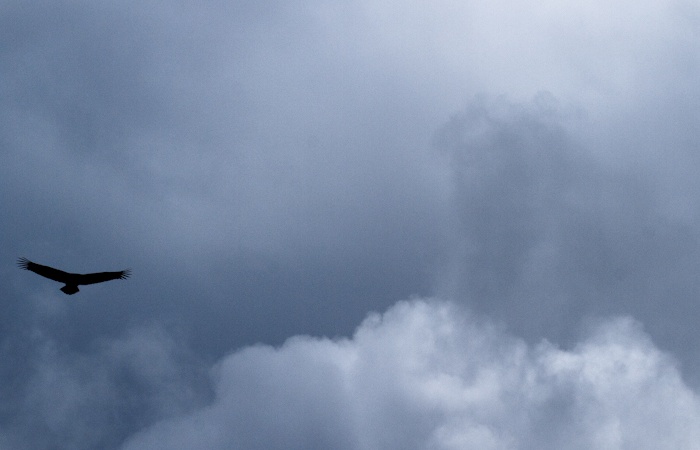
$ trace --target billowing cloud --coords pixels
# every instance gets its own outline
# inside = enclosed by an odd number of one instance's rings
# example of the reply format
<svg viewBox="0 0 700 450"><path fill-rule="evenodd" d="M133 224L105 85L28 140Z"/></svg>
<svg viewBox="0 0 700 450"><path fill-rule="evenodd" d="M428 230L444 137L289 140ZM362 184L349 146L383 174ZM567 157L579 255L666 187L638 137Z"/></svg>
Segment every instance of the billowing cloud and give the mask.
<svg viewBox="0 0 700 450"><path fill-rule="evenodd" d="M634 448L661 449L693 448L700 438L700 398L684 384L672 359L655 347L638 323L629 318L617 318L598 324L571 349L562 349L545 341L531 346L489 323L477 319L451 303L430 300L400 302L382 315L372 313L349 339L332 340L298 336L277 348L262 345L244 348L222 359L214 368L215 398L211 405L181 417L160 422L128 440L125 449L255 448L414 449L611 449Z"/></svg>

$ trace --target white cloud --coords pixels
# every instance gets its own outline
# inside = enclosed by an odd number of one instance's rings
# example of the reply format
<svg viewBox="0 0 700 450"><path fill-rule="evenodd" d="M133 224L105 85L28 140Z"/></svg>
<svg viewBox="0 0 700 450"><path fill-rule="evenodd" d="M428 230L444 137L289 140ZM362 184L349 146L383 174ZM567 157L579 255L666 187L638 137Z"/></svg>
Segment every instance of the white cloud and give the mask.
<svg viewBox="0 0 700 450"><path fill-rule="evenodd" d="M216 388L214 403L191 414L159 423L134 436L126 445L127 449L241 448L464 449L554 449L693 448L700 438L700 400L684 383L673 361L654 346L639 324L629 318L615 318L596 327L576 347L565 351L545 341L533 347L488 323L480 322L449 302L417 300L399 303L382 315L369 315L351 339L332 340L307 337L292 337L282 347L252 346L227 356L213 370Z"/></svg>

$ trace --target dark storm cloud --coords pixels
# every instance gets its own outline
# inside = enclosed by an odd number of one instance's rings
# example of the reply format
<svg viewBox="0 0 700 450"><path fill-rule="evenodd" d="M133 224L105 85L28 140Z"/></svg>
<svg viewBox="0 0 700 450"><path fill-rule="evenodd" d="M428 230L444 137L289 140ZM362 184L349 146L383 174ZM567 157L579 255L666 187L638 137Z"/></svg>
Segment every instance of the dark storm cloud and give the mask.
<svg viewBox="0 0 700 450"><path fill-rule="evenodd" d="M233 5L222 10L182 6L166 11L152 3L134 11L116 6L86 6L79 2L63 7L10 7L5 21L19 24L4 29L10 43L2 76L10 81L3 93L6 117L3 173L6 184L8 251L73 271L109 270L112 265L131 266L138 274L125 289L135 289L119 300L90 310L74 310L92 324L75 344L90 340L99 327L117 334L119 320L144 321L153 316L185 324L206 351L221 352L240 342L280 341L297 331L313 331L330 335L350 332L368 309L430 288L431 263L439 246L439 231L430 223L439 205L423 165L422 143L407 144L414 132L398 139L371 118L359 115L373 81L337 75L348 68L325 51L313 53L313 47L323 46L324 31L311 12L302 9L287 17L278 12ZM325 93L346 85L345 99L314 90L317 86ZM328 108L346 103L331 121ZM192 297L198 298L197 312L192 313Z"/></svg>

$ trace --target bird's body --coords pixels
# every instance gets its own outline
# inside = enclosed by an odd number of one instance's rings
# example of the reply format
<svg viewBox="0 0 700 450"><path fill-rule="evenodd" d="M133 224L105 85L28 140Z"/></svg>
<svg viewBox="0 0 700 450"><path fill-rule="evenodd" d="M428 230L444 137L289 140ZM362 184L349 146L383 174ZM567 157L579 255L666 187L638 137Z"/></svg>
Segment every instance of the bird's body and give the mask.
<svg viewBox="0 0 700 450"><path fill-rule="evenodd" d="M19 267L33 272L45 277L66 284L60 290L68 295L76 294L79 290L78 285L85 285L98 283L118 279L127 279L131 273L129 269L116 272L104 272L84 274L78 274L65 272L51 267L42 265L32 262L25 258L19 258L18 263Z"/></svg>

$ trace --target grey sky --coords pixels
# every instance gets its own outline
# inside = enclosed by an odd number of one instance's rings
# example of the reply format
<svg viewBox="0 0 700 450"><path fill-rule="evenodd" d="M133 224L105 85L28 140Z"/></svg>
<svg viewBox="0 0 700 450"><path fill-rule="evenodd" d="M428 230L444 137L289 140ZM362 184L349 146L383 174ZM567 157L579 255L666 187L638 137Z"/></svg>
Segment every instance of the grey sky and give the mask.
<svg viewBox="0 0 700 450"><path fill-rule="evenodd" d="M699 60L700 12L694 2L588 2L574 5L503 2L391 2L376 1L137 3L105 5L88 2L6 2L0 9L0 190L3 261L0 265L0 448L150 448L168 435L184 448L556 448L576 435L575 448L689 448L697 439L700 377L698 203ZM74 272L133 269L131 280L87 287L67 298L55 283L14 267L19 256ZM651 421L633 390L644 390L665 407ZM665 439L638 442L641 430L653 430ZM605 389L622 390L617 398L607 398Z"/></svg>

